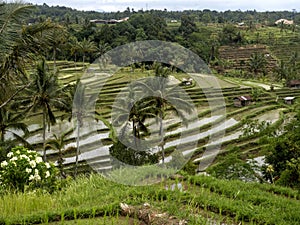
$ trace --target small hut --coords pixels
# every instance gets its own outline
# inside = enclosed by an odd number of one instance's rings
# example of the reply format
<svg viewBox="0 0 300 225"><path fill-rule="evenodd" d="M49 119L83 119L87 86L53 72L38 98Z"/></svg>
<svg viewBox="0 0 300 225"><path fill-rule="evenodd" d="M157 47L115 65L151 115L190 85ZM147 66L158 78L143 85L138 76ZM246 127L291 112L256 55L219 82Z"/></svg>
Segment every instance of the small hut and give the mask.
<svg viewBox="0 0 300 225"><path fill-rule="evenodd" d="M251 104L251 97L249 96L237 96L239 97L235 97L234 100L234 105L237 107L241 107L246 106L250 104Z"/></svg>
<svg viewBox="0 0 300 225"><path fill-rule="evenodd" d="M285 97L284 100L285 104L292 105L294 102L295 97Z"/></svg>
<svg viewBox="0 0 300 225"><path fill-rule="evenodd" d="M300 88L300 80L290 80L289 82L288 80L287 86L290 88Z"/></svg>

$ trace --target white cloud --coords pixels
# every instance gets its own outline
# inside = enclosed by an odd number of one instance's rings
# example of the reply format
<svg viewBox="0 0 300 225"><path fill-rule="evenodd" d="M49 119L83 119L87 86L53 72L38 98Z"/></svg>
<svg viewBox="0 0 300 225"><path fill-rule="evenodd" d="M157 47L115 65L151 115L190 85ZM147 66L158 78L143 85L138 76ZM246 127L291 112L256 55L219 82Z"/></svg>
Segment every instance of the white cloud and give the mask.
<svg viewBox="0 0 300 225"><path fill-rule="evenodd" d="M74 8L81 10L93 10L102 9L106 11L124 11L128 7L136 9L134 10L145 9L163 9L165 8L169 10L203 9L208 9L222 11L229 10L251 10L255 9L258 11L287 10L298 9L300 8L300 1L296 0L274 0L270 1L256 0L242 0L238 1L234 0L168 0L102 0L63 0L65 1L57 0L24 0L31 3L36 4L41 4L45 3L51 6L62 5L69 7Z"/></svg>

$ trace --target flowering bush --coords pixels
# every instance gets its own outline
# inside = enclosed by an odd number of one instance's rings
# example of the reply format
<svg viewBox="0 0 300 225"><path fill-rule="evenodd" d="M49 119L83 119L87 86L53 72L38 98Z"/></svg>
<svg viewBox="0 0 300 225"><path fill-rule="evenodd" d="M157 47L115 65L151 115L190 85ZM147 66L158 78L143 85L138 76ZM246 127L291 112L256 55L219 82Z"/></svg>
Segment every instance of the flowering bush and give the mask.
<svg viewBox="0 0 300 225"><path fill-rule="evenodd" d="M6 187L13 188L19 190L24 191L26 185L31 189L37 188L39 187L51 190L55 187L56 183L57 170L52 163L44 162L37 152L29 150L24 147L19 146L12 149L7 155L7 160L1 162L0 167L0 184Z"/></svg>

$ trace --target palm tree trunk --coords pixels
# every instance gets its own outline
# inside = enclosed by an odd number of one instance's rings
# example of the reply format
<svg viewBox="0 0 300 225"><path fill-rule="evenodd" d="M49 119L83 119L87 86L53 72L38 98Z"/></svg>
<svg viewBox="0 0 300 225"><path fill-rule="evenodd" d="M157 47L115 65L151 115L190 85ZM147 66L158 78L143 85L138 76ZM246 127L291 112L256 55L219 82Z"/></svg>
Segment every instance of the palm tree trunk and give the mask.
<svg viewBox="0 0 300 225"><path fill-rule="evenodd" d="M77 120L77 129L76 144L77 147L76 152L75 167L74 177L76 178L78 170L78 165L79 151L80 135L80 123L78 119Z"/></svg>
<svg viewBox="0 0 300 225"><path fill-rule="evenodd" d="M132 123L133 129L133 136L136 150L137 148L137 131L135 122L133 119Z"/></svg>
<svg viewBox="0 0 300 225"><path fill-rule="evenodd" d="M77 56L77 54L75 52L74 58L75 70L76 68Z"/></svg>
<svg viewBox="0 0 300 225"><path fill-rule="evenodd" d="M43 112L43 159L45 163L47 159L46 158L46 110L44 107Z"/></svg>
<svg viewBox="0 0 300 225"><path fill-rule="evenodd" d="M56 49L54 46L53 53L54 67L54 72L56 72Z"/></svg>
<svg viewBox="0 0 300 225"><path fill-rule="evenodd" d="M1 129L1 134L0 138L1 142L4 142L5 130L6 129L2 130Z"/></svg>
<svg viewBox="0 0 300 225"><path fill-rule="evenodd" d="M160 140L161 138L160 142L162 153L162 164L164 165L165 154L164 149L164 141L163 126L163 113L164 112L160 111L160 126L159 130Z"/></svg>

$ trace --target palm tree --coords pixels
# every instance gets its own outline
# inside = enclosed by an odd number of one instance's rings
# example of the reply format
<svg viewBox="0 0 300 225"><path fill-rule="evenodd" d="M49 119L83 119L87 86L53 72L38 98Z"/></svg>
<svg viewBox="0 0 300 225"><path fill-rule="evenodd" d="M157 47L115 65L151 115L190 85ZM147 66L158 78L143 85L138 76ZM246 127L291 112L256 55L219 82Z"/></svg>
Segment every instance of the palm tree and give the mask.
<svg viewBox="0 0 300 225"><path fill-rule="evenodd" d="M163 130L163 120L166 114L166 110L170 110L174 112L182 119L184 124L188 125L187 124L185 113L192 113L192 105L187 95L177 86L170 86L168 77L169 69L161 66L157 66L156 70L156 76L146 80L145 82L137 81L137 86L141 91L145 93L146 101L155 108L155 111L159 119L159 125L160 145L162 152L162 162L164 163L165 154L164 153L164 147L165 139Z"/></svg>
<svg viewBox="0 0 300 225"><path fill-rule="evenodd" d="M24 134L25 137L29 132L26 124L22 122L25 116L23 113L12 112L12 110L7 107L2 107L4 108L0 108L0 141L3 142L5 141L5 135L8 131L9 132L18 140L28 145L24 138L19 135L16 131L21 130Z"/></svg>
<svg viewBox="0 0 300 225"><path fill-rule="evenodd" d="M76 126L77 130L76 139L76 147L77 147L75 163L75 169L74 176L76 179L78 167L78 160L80 152L80 128L82 128L84 123L84 119L88 117L91 112L88 110L91 110L93 105L94 104L97 97L97 93L88 93L87 86L82 83L78 81L77 80L76 89L75 93L73 88L74 95L72 95L73 97L73 106L72 115L76 120Z"/></svg>
<svg viewBox="0 0 300 225"><path fill-rule="evenodd" d="M12 83L16 84L17 79L14 75L19 71L19 65L15 59L14 71L11 70L12 67L10 58L14 54L14 50L17 43L22 39L18 32L22 30L22 25L19 19L25 18L28 14L32 7L27 6L19 4L7 4L1 1L0 6L0 68L0 90L1 88L0 97L0 108L6 106L12 99L18 93L14 87L16 86L10 84Z"/></svg>
<svg viewBox="0 0 300 225"><path fill-rule="evenodd" d="M113 120L112 122L113 126L121 127L120 132L119 138L124 139L129 125L131 122L132 129L132 133L134 140L134 145L135 149L139 149L140 145L141 131L144 135L148 135L148 130L145 124L146 119L149 118L155 117L155 113L153 111L153 107L148 105L148 101L138 100L136 93L133 87L131 85L127 96L123 98L118 98L116 104L114 104L112 112L113 112L112 116Z"/></svg>
<svg viewBox="0 0 300 225"><path fill-rule="evenodd" d="M0 79L0 89L2 90L0 93L0 108L4 107L8 104L26 88L28 87L29 83L27 79L28 76L26 70L26 66L33 62L42 55L49 46L49 42L51 38L48 34L48 31L55 29L56 27L52 22L47 21L30 25L24 24L34 6L26 5L19 3L0 3Z"/></svg>
<svg viewBox="0 0 300 225"><path fill-rule="evenodd" d="M96 57L99 57L99 62L100 68L103 67L105 68L106 65L108 60L109 60L107 56L104 54L107 52L111 49L110 45L108 43L104 43L102 40L101 42L99 42L96 52Z"/></svg>
<svg viewBox="0 0 300 225"><path fill-rule="evenodd" d="M279 64L276 65L275 69L274 69L278 76L278 77L279 80L286 79L284 80L288 79L289 75L289 71L287 66L285 62L282 60L280 60Z"/></svg>
<svg viewBox="0 0 300 225"><path fill-rule="evenodd" d="M63 87L59 86L57 75L50 72L46 64L45 60L42 60L37 66L37 71L32 75L33 82L30 88L27 89L27 95L28 97L23 100L23 104L28 104L30 111L35 112L41 109L42 113L43 140L43 160L46 161L46 129L48 126L48 132L50 131L50 127L56 123L56 118L53 112L53 108L64 110L66 109L66 104L64 96Z"/></svg>
<svg viewBox="0 0 300 225"><path fill-rule="evenodd" d="M55 29L51 30L49 34L51 38L50 44L50 48L52 51L52 55L54 63L54 71L56 71L56 64L57 52L60 51L60 47L66 42L67 37L67 33L66 29L59 25L57 25L57 29Z"/></svg>
<svg viewBox="0 0 300 225"><path fill-rule="evenodd" d="M77 55L77 54L80 49L80 43L77 39L76 37L72 36L71 36L69 40L70 50L72 56L74 56L75 67L76 69Z"/></svg>
<svg viewBox="0 0 300 225"><path fill-rule="evenodd" d="M249 65L250 68L249 68L252 73L253 71L255 75L257 75L259 71L263 71L264 70L267 63L266 58L265 60L264 54L261 54L257 52L256 52L252 54L250 58Z"/></svg>
<svg viewBox="0 0 300 225"><path fill-rule="evenodd" d="M97 48L94 42L88 39L84 38L80 43L79 41L79 51L82 53L83 57L83 63L84 65L85 61L86 54L93 53L98 50L97 49Z"/></svg>
<svg viewBox="0 0 300 225"><path fill-rule="evenodd" d="M57 160L59 169L60 169L61 176L65 178L66 177L64 172L63 169L63 154L62 152L64 149L67 136L73 131L72 129L63 133L59 136L60 135L53 134L53 136L54 138L48 141L47 140L46 149L49 149L58 150L59 154L59 159Z"/></svg>

